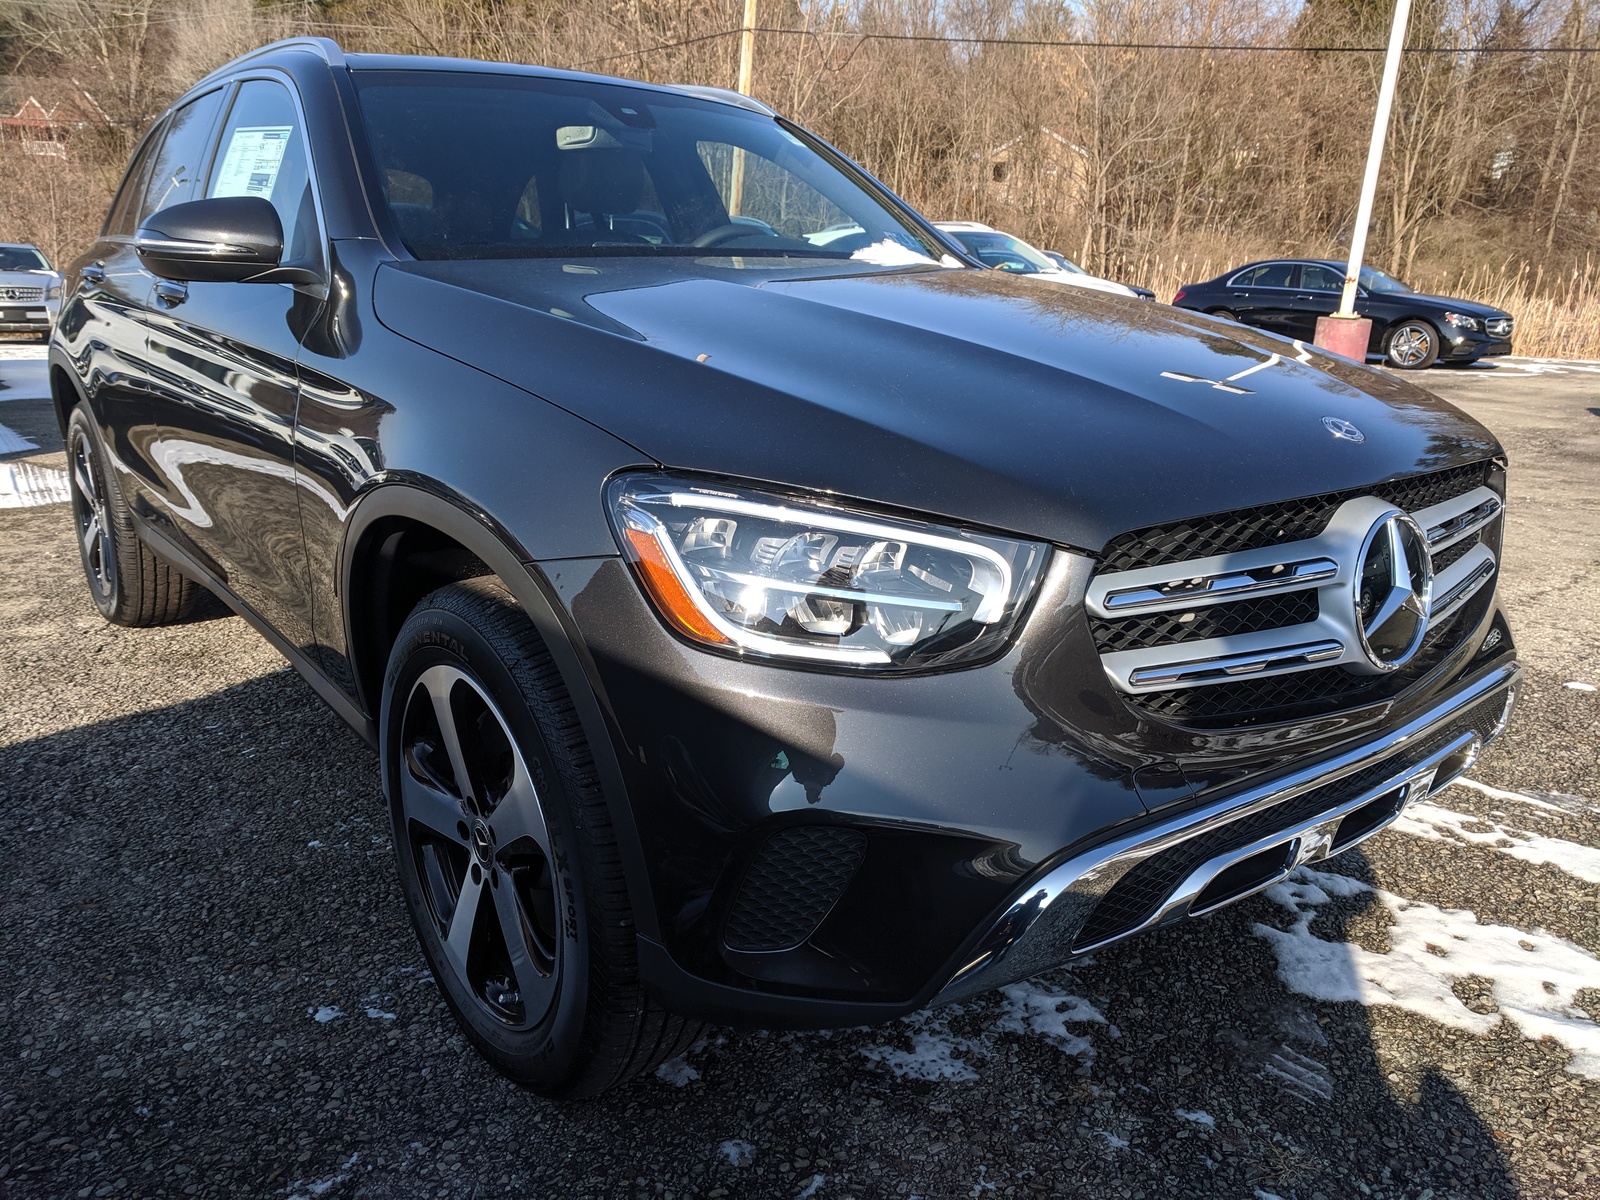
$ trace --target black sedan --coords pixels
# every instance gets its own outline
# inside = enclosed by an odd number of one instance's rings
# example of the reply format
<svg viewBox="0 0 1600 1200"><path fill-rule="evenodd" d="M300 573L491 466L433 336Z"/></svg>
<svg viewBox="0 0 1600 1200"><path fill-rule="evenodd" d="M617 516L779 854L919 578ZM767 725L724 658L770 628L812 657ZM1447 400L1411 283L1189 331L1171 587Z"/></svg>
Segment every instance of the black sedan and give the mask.
<svg viewBox="0 0 1600 1200"><path fill-rule="evenodd" d="M1372 267L1361 268L1355 311L1372 322L1368 354L1384 356L1390 365L1404 369L1423 369L1437 362L1466 366L1484 356L1510 354L1514 318L1498 308L1470 301L1421 293ZM1338 306L1347 264L1326 260L1275 260L1248 264L1206 282L1182 286L1174 296L1173 305L1235 320L1293 338L1311 340L1318 317L1332 314Z"/></svg>

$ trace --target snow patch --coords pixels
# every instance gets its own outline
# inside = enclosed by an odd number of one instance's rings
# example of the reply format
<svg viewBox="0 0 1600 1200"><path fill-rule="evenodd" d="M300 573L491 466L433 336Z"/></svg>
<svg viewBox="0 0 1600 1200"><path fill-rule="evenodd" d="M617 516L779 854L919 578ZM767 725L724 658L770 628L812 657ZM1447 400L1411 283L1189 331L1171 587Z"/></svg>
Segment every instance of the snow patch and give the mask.
<svg viewBox="0 0 1600 1200"><path fill-rule="evenodd" d="M68 477L64 471L36 465L29 462L0 463L0 509L41 506L67 503L70 499ZM0 426L0 432L11 433L4 426Z"/></svg>
<svg viewBox="0 0 1600 1200"><path fill-rule="evenodd" d="M749 1142L737 1139L722 1142L718 1150L732 1166L741 1168L749 1165L753 1160L757 1148Z"/></svg>
<svg viewBox="0 0 1600 1200"><path fill-rule="evenodd" d="M1201 1126L1208 1129L1214 1129L1216 1122L1213 1116L1203 1111L1197 1110L1185 1110L1180 1108L1174 1110L1176 1116L1184 1120Z"/></svg>
<svg viewBox="0 0 1600 1200"><path fill-rule="evenodd" d="M1583 797L1564 793L1535 793L1511 791L1496 788L1468 779L1462 778L1455 781L1452 786L1468 788L1494 800L1527 805L1540 810L1575 815L1589 815L1600 814L1600 805L1596 805Z"/></svg>
<svg viewBox="0 0 1600 1200"><path fill-rule="evenodd" d="M1294 877L1264 893L1294 915L1288 931L1257 923L1253 931L1272 945L1278 957L1278 976L1289 989L1319 1000L1394 1005L1453 1028L1482 1036L1507 1020L1532 1039L1551 1038L1572 1053L1567 1071L1600 1080L1600 1024L1574 1001L1579 990L1600 987L1600 960L1570 941L1542 932L1480 922L1471 910L1442 908L1408 899L1349 877L1302 868ZM1388 953L1375 953L1359 945L1324 940L1309 931L1318 909L1334 897L1371 896L1391 913ZM1451 990L1452 981L1470 976L1488 978L1497 1011L1479 1014L1466 1007Z"/></svg>
<svg viewBox="0 0 1600 1200"><path fill-rule="evenodd" d="M1094 1136L1104 1139L1109 1146L1114 1149L1127 1149L1130 1143L1124 1139L1105 1131L1094 1131Z"/></svg>
<svg viewBox="0 0 1600 1200"><path fill-rule="evenodd" d="M1570 681L1563 684L1567 688L1573 690L1592 693L1598 690L1596 685L1583 682L1574 681Z"/></svg>
<svg viewBox="0 0 1600 1200"><path fill-rule="evenodd" d="M302 1184L299 1180L292 1184L285 1190L292 1193L291 1200L304 1200L325 1195L339 1184L347 1180L353 1167L359 1158L359 1153L353 1153L348 1160L341 1165L336 1173L322 1179Z"/></svg>
<svg viewBox="0 0 1600 1200"><path fill-rule="evenodd" d="M393 1021L397 1019L397 1015L392 1012L385 1011L377 1007L368 1004L364 1009L365 1014L369 1019Z"/></svg>
<svg viewBox="0 0 1600 1200"><path fill-rule="evenodd" d="M343 1015L343 1011L334 1006L325 1005L318 1007L308 1007L307 1015L317 1022L326 1024Z"/></svg>
<svg viewBox="0 0 1600 1200"><path fill-rule="evenodd" d="M992 1002L980 1002L978 1009L956 1004L934 1012L917 1012L898 1022L910 1041L910 1048L879 1044L861 1047L860 1054L883 1065L899 1077L936 1081L973 1081L980 1077L972 1062L996 1054L998 1034L1038 1035L1057 1045L1062 1052L1090 1061L1095 1051L1089 1039L1067 1029L1068 1023L1101 1025L1110 1037L1120 1035L1088 1000L1050 987L1040 978L1007 986L1002 991L998 1010L982 1032L970 1037L951 1032L950 1019L970 1011L981 1017L992 1010Z"/></svg>
<svg viewBox="0 0 1600 1200"><path fill-rule="evenodd" d="M686 1061L685 1056L681 1055L665 1061L658 1066L655 1073L657 1078L679 1089L701 1078L700 1072Z"/></svg>
<svg viewBox="0 0 1600 1200"><path fill-rule="evenodd" d="M795 1200L807 1200L816 1195L825 1182L825 1176L821 1174L814 1174L802 1191L797 1194Z"/></svg>
<svg viewBox="0 0 1600 1200"><path fill-rule="evenodd" d="M1590 883L1600 883L1600 849L1561 839L1519 830L1488 819L1455 812L1427 802L1410 804L1392 826L1397 830L1416 837L1439 841L1449 841L1447 834L1473 845L1488 846L1525 862L1552 865L1569 874Z"/></svg>

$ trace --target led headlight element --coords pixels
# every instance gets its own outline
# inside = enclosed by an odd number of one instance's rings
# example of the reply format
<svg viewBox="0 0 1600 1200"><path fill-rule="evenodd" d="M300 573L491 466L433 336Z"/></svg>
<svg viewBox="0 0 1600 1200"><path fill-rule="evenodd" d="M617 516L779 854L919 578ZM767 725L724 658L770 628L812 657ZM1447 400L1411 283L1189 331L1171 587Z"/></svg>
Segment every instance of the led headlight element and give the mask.
<svg viewBox="0 0 1600 1200"><path fill-rule="evenodd" d="M1025 609L1047 559L1047 546L898 518L892 518L766 492L650 474L621 476L611 483L607 500L621 542L646 593L668 624L688 639L726 651L870 670L916 669L972 662L1001 650Z"/></svg>
<svg viewBox="0 0 1600 1200"><path fill-rule="evenodd" d="M1480 329L1480 323L1478 319L1470 315L1447 312L1444 315L1444 320L1451 325L1456 327L1475 331Z"/></svg>

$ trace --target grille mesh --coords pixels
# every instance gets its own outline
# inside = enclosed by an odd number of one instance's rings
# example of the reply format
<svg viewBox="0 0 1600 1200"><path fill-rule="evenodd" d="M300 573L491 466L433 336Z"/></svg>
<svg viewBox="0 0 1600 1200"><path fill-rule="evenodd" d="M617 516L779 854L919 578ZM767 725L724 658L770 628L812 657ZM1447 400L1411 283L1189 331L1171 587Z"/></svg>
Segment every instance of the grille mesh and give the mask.
<svg viewBox="0 0 1600 1200"><path fill-rule="evenodd" d="M1465 537L1432 556L1432 567L1436 576L1459 560L1480 543L1480 534L1475 536Z"/></svg>
<svg viewBox="0 0 1600 1200"><path fill-rule="evenodd" d="M769 952L795 948L812 935L850 882L864 854L866 839L860 831L832 826L802 826L778 832L760 848L749 867L730 906L724 941L734 951Z"/></svg>
<svg viewBox="0 0 1600 1200"><path fill-rule="evenodd" d="M1488 461L1381 484L1187 520L1126 533L1107 543L1102 556L1101 572L1122 571L1265 547L1311 538L1321 533L1340 504L1358 496L1373 495L1410 513L1461 495L1486 481Z"/></svg>
<svg viewBox="0 0 1600 1200"><path fill-rule="evenodd" d="M1487 740L1497 724L1505 699L1498 693L1481 702L1410 751L1369 766L1343 778L1179 844L1136 864L1104 895L1074 940L1075 950L1133 930L1151 917L1192 871L1211 858L1310 819L1423 760L1469 729Z"/></svg>
<svg viewBox="0 0 1600 1200"><path fill-rule="evenodd" d="M1096 619L1092 622L1092 635L1102 653L1286 627L1316 620L1319 613L1318 595L1314 588L1294 593L1197 608L1187 613L1170 611L1128 617L1114 620Z"/></svg>

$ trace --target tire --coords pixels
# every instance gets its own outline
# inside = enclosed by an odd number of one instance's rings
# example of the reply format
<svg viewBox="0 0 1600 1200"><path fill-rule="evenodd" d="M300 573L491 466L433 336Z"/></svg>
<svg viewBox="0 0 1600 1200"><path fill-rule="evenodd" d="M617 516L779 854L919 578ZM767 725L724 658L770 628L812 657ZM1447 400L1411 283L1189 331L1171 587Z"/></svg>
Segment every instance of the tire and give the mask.
<svg viewBox="0 0 1600 1200"><path fill-rule="evenodd" d="M1417 319L1411 319L1399 323L1391 329L1385 341L1385 358L1392 367L1404 370L1420 370L1428 368L1437 360L1441 344L1439 334L1429 322Z"/></svg>
<svg viewBox="0 0 1600 1200"><path fill-rule="evenodd" d="M1217 318L1234 322L1238 322L1239 318L1233 311L1223 308L1213 310L1208 314Z"/></svg>
<svg viewBox="0 0 1600 1200"><path fill-rule="evenodd" d="M428 965L467 1040L498 1072L525 1088L555 1098L593 1097L680 1053L699 1035L702 1026L666 1012L647 998L638 979L634 926L617 840L580 725L548 651L515 600L497 579L477 579L441 588L424 599L404 622L390 655L380 704L380 753L401 887Z"/></svg>
<svg viewBox="0 0 1600 1200"><path fill-rule="evenodd" d="M107 621L125 626L146 627L180 622L193 615L210 593L152 553L138 535L128 505L122 496L99 433L85 406L80 403L70 415L67 433L70 499L81 563L95 607Z"/></svg>

